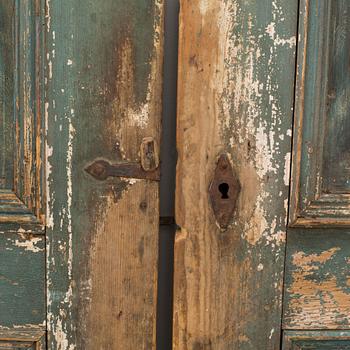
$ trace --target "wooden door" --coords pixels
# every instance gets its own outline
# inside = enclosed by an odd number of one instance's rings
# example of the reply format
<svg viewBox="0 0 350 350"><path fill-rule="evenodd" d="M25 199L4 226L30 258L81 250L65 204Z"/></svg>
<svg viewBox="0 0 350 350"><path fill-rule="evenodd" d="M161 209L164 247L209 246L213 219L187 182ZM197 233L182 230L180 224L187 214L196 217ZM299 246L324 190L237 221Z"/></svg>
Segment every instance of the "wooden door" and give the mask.
<svg viewBox="0 0 350 350"><path fill-rule="evenodd" d="M350 137L349 82L350 6L348 0L299 0L225 1L183 0L181 4L178 105L178 153L176 219L179 229L175 241L174 349L235 349L245 350L350 349L349 230L349 163ZM291 158L293 163L290 183Z"/></svg>
<svg viewBox="0 0 350 350"><path fill-rule="evenodd" d="M43 348L47 333L47 348L61 350L84 349L155 349L155 316L156 306L159 208L158 199L162 64L163 30L163 4L161 0L102 1L70 0L0 0L1 178L0 206L0 348Z"/></svg>

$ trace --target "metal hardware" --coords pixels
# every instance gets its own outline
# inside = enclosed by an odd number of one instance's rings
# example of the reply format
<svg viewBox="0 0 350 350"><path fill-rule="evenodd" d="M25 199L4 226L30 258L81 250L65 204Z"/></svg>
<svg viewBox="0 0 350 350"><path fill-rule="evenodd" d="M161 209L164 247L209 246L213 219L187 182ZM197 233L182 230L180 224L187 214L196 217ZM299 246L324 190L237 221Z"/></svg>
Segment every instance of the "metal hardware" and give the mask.
<svg viewBox="0 0 350 350"><path fill-rule="evenodd" d="M236 204L241 190L241 186L237 174L233 169L227 155L225 154L221 154L218 160L213 179L209 187L209 194L212 207L216 220L221 229L226 230L232 219L236 208Z"/></svg>
<svg viewBox="0 0 350 350"><path fill-rule="evenodd" d="M140 149L141 159L141 163L131 162L123 162L112 164L108 161L103 159L98 159L84 169L85 171L98 180L103 181L110 177L120 177L151 180L158 181L160 180L159 162L156 143L152 138L148 137L143 139Z"/></svg>
<svg viewBox="0 0 350 350"><path fill-rule="evenodd" d="M159 165L158 149L157 145L155 141L152 137L147 137L143 139L143 140L140 147L141 163L142 168L146 171L153 171L157 169Z"/></svg>

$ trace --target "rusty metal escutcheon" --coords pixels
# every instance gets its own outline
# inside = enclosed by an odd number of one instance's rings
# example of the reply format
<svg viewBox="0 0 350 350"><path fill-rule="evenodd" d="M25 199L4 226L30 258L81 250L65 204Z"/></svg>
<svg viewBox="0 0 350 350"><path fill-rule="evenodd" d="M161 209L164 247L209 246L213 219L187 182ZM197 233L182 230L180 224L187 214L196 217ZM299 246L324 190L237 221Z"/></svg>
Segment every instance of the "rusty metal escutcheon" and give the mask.
<svg viewBox="0 0 350 350"><path fill-rule="evenodd" d="M113 164L104 159L97 159L85 168L85 171L96 179L102 181L106 180L110 177L120 177L151 180L158 181L160 180L159 162L157 147L154 138L148 137L143 139L140 148L140 163L132 162L121 162Z"/></svg>
<svg viewBox="0 0 350 350"><path fill-rule="evenodd" d="M214 176L209 187L209 195L213 211L218 224L221 229L226 230L233 218L237 202L241 189L241 187L239 179L231 164L227 154L221 154L219 157L214 174Z"/></svg>

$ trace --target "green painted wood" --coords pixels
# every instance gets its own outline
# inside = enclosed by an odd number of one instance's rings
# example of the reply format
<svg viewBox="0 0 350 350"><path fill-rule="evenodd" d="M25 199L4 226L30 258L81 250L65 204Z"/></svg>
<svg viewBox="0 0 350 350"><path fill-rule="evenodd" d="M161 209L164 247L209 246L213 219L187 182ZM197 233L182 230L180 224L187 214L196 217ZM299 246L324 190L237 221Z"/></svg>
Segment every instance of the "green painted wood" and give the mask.
<svg viewBox="0 0 350 350"><path fill-rule="evenodd" d="M284 332L283 345L282 350L346 350L350 349L350 332L348 331L305 331L288 331Z"/></svg>
<svg viewBox="0 0 350 350"><path fill-rule="evenodd" d="M46 5L46 31L47 52L46 72L47 82L46 89L48 212L47 217L48 263L48 331L49 347L53 349L154 349L158 243L158 184L154 181L114 178L98 181L84 170L98 158L114 163L122 161L140 162L140 145L144 137L152 137L159 146L161 101L162 25L162 0L100 0L47 0Z"/></svg>
<svg viewBox="0 0 350 350"><path fill-rule="evenodd" d="M0 330L11 328L36 328L45 327L46 316L45 299L45 238L42 236L34 236L23 233L12 233L6 232L0 234Z"/></svg>

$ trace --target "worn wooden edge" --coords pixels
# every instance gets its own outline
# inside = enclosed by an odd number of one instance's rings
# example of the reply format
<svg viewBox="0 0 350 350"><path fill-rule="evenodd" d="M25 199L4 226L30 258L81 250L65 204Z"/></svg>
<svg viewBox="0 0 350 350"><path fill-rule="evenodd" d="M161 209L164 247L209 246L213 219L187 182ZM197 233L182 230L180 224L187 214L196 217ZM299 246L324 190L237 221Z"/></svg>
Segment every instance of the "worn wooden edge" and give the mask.
<svg viewBox="0 0 350 350"><path fill-rule="evenodd" d="M39 220L33 213L25 204L14 192L5 190L0 192L0 226L6 224L10 225L8 227L4 226L3 229L14 227L19 227L23 224L32 227L32 230L36 231L39 229L41 232L43 225Z"/></svg>
<svg viewBox="0 0 350 350"><path fill-rule="evenodd" d="M302 341L313 341L342 340L350 340L350 331L334 330L318 330L304 331L300 330L290 331L291 330L283 332L282 346L282 350L288 350L299 349L293 347L293 342Z"/></svg>
<svg viewBox="0 0 350 350"><path fill-rule="evenodd" d="M0 222L0 234L15 233L29 235L40 235L44 236L45 234L45 226L41 224L21 223L20 222L16 223L8 223Z"/></svg>
<svg viewBox="0 0 350 350"><path fill-rule="evenodd" d="M36 329L32 329L24 328L18 327L20 328L10 329L0 329L0 340L22 341L40 341L46 335L46 331L45 330L40 328Z"/></svg>
<svg viewBox="0 0 350 350"><path fill-rule="evenodd" d="M326 218L301 217L297 217L294 221L289 224L289 227L294 228L302 228L300 227L309 228L313 228L322 227L327 228L327 227L331 228L338 227L349 227L350 225L350 218L346 218L342 219L325 217Z"/></svg>
<svg viewBox="0 0 350 350"><path fill-rule="evenodd" d="M18 349L19 342L23 348L23 346L33 348L34 345L36 350L46 350L46 332L43 330L34 331L36 330L15 330L0 330L0 348L2 345L2 343L6 343L6 350L10 345L12 349L11 343L13 343L13 349Z"/></svg>

